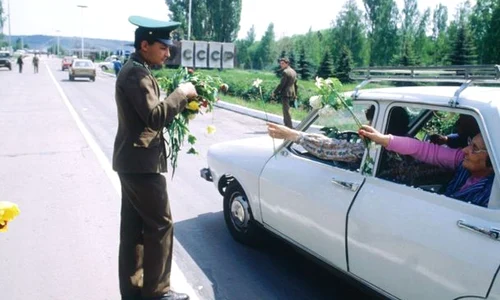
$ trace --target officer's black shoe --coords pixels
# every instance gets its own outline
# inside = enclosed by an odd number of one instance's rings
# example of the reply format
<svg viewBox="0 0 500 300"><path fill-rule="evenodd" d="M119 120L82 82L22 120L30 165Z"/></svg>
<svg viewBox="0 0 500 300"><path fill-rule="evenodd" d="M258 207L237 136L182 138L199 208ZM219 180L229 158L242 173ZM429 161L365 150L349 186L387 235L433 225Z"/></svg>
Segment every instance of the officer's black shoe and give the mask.
<svg viewBox="0 0 500 300"><path fill-rule="evenodd" d="M156 298L153 299L155 300L189 300L189 296L186 294L174 292L175 291L170 290L169 292L160 297Z"/></svg>

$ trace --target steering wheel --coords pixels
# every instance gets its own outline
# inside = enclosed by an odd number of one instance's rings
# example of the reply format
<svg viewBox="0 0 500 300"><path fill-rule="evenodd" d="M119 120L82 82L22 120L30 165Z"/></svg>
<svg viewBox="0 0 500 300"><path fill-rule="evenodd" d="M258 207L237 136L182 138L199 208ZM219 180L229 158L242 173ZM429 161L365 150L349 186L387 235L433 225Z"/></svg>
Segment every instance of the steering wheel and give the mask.
<svg viewBox="0 0 500 300"><path fill-rule="evenodd" d="M342 140L345 140L349 142L354 143L359 140L361 139L357 131L347 130L346 131L338 132L335 136L335 138Z"/></svg>

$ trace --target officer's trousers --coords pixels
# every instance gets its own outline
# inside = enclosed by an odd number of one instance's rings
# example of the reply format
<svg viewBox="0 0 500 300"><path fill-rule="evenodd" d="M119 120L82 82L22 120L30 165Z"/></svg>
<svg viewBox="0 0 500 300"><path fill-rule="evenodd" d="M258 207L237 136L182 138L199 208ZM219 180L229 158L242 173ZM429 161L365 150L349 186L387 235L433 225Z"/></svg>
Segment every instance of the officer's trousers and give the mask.
<svg viewBox="0 0 500 300"><path fill-rule="evenodd" d="M282 107L283 115L284 125L290 128L293 128L292 119L291 120L290 109L290 102L292 99L293 98L286 97L282 97Z"/></svg>
<svg viewBox="0 0 500 300"><path fill-rule="evenodd" d="M170 288L170 276L172 259L173 235L173 225L166 187L166 181L164 176L160 174L129 174L119 173L121 184L122 198L119 255L119 271L120 291L123 299L140 299L140 297L153 297L162 295L168 292Z"/></svg>

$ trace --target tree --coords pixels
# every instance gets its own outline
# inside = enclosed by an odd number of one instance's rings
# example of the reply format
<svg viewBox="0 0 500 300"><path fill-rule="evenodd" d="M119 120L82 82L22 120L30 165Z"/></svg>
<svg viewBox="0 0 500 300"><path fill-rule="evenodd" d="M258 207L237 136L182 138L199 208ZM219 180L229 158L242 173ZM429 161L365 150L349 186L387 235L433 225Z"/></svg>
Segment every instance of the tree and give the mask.
<svg viewBox="0 0 500 300"><path fill-rule="evenodd" d="M3 30L5 19L5 13L3 7L3 3L4 2L0 1L0 41L2 41L4 37Z"/></svg>
<svg viewBox="0 0 500 300"><path fill-rule="evenodd" d="M500 5L497 5L494 9L492 13L491 20L489 24L490 29L486 35L485 39L488 41L487 46L487 51L484 58L486 62L491 63L500 62Z"/></svg>
<svg viewBox="0 0 500 300"><path fill-rule="evenodd" d="M447 60L447 54L449 51L449 44L447 40L447 28L448 12L446 7L441 4L436 6L433 14L432 23L432 37L433 45L431 48L431 60L434 65L442 65L446 64Z"/></svg>
<svg viewBox="0 0 500 300"><path fill-rule="evenodd" d="M293 50L291 50L290 53L289 58L288 56L290 63L290 67L294 69L295 71L296 67L296 61L295 54Z"/></svg>
<svg viewBox="0 0 500 300"><path fill-rule="evenodd" d="M323 78L328 78L334 76L334 73L333 62L330 54L329 51L326 51L323 57L322 61L318 70L316 76Z"/></svg>
<svg viewBox="0 0 500 300"><path fill-rule="evenodd" d="M452 65L464 65L475 64L477 60L477 56L475 52L475 48L473 44L471 35L469 29L466 24L461 24L458 28L456 39L453 44L452 51L450 57L450 61Z"/></svg>
<svg viewBox="0 0 500 300"><path fill-rule="evenodd" d="M307 59L304 47L301 47L298 64L297 72L300 76L300 78L304 80L308 80L312 77L311 68L311 64Z"/></svg>
<svg viewBox="0 0 500 300"><path fill-rule="evenodd" d="M420 55L416 55L416 64L422 64L427 65L432 64L432 54L434 45L433 44L431 38L427 36L427 33L430 21L430 10L428 7L424 12L419 21L416 33L414 45L414 53L418 53Z"/></svg>
<svg viewBox="0 0 500 300"><path fill-rule="evenodd" d="M338 60L337 65L335 71L335 76L343 83L349 83L352 81L349 76L350 71L351 73L352 67L352 60L350 51L348 47L344 46L341 51L341 54Z"/></svg>
<svg viewBox="0 0 500 300"><path fill-rule="evenodd" d="M15 49L13 49L14 51L25 48L23 47L21 38L17 38L15 42L15 44L13 48Z"/></svg>
<svg viewBox="0 0 500 300"><path fill-rule="evenodd" d="M457 30L450 30L449 34L450 36L450 41L452 41L452 47L449 59L452 65L462 65L475 64L477 60L476 50L474 46L468 22L467 21L470 14L470 4L466 1L457 11L457 15L456 19L450 27L452 27Z"/></svg>
<svg viewBox="0 0 500 300"><path fill-rule="evenodd" d="M241 4L242 0L192 0L191 12L192 28L192 33L193 39L208 40L223 42L231 42L235 40L239 29L239 25L241 17ZM165 0L170 12L169 17L176 21L181 22L181 27L180 31L186 35L188 30L189 1L185 0Z"/></svg>
<svg viewBox="0 0 500 300"><path fill-rule="evenodd" d="M275 36L274 31L274 24L270 23L264 35L258 45L256 51L254 59L254 66L258 69L262 69L272 64L275 57L273 50Z"/></svg>
<svg viewBox="0 0 500 300"><path fill-rule="evenodd" d="M489 52L489 44L493 41L489 34L493 11L498 4L496 3L499 1L485 0L477 0L475 5L470 16L469 22L472 35L474 43L476 47L478 56L478 62L481 64L489 62L490 53Z"/></svg>
<svg viewBox="0 0 500 300"><path fill-rule="evenodd" d="M252 67L252 61L250 52L250 48L253 44L255 41L255 28L252 24L252 26L247 33L247 34L246 38L242 40L238 40L235 42L236 52L236 59L239 66L243 66L246 69L251 69Z"/></svg>
<svg viewBox="0 0 500 300"><path fill-rule="evenodd" d="M396 4L393 0L363 0L364 5L366 10L370 27L369 34L368 34L370 45L370 65L387 65L392 57L398 52L399 47L398 30L397 26L399 13Z"/></svg>
<svg viewBox="0 0 500 300"><path fill-rule="evenodd" d="M365 26L362 20L363 12L357 8L356 0L348 0L344 5L335 22L335 26L332 30L333 40L331 51L334 55L334 60L337 60L341 54L343 47L346 46L350 51L354 64L361 66L365 64L366 57L365 48Z"/></svg>

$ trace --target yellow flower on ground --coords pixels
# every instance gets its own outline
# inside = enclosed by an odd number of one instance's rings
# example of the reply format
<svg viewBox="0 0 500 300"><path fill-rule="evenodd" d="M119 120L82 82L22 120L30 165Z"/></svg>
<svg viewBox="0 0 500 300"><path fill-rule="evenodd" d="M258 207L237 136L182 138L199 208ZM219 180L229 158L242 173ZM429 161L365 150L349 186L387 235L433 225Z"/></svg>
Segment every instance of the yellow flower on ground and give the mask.
<svg viewBox="0 0 500 300"><path fill-rule="evenodd" d="M18 215L19 215L20 211L17 205L11 202L5 201L0 201L0 232L3 232L7 231L7 222L11 221L12 220Z"/></svg>
<svg viewBox="0 0 500 300"><path fill-rule="evenodd" d="M186 107L188 109L194 111L198 111L199 109L199 103L196 101L191 101L191 103L190 101Z"/></svg>
<svg viewBox="0 0 500 300"><path fill-rule="evenodd" d="M216 127L214 125L211 125L207 126L207 132L208 134L212 134L216 132Z"/></svg>

